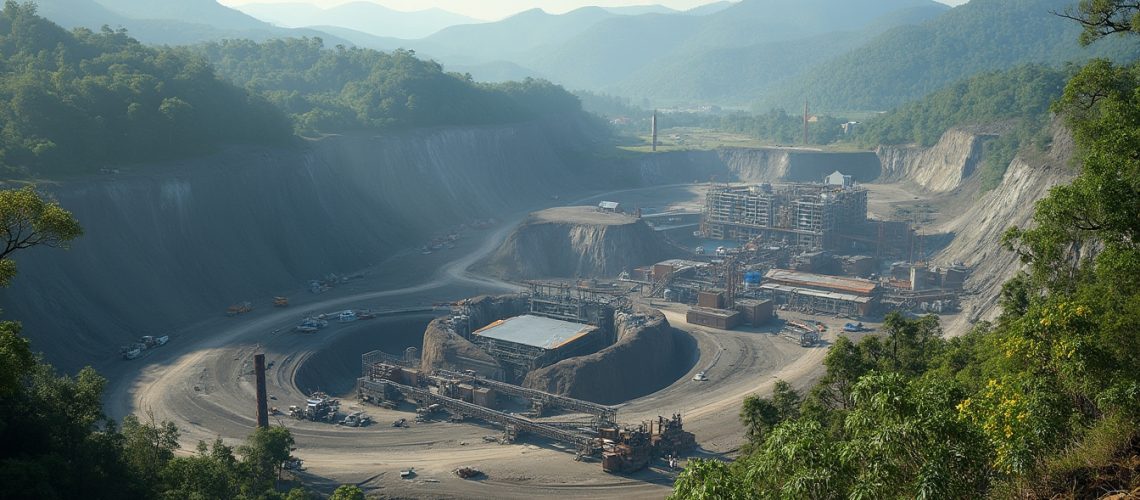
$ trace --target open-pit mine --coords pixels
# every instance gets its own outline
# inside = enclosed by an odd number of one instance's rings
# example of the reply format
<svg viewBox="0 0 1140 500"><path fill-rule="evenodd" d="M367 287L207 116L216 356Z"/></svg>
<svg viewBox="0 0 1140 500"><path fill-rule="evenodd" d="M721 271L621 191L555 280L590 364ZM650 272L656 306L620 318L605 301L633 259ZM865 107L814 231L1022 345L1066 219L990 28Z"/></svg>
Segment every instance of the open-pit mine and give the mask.
<svg viewBox="0 0 1140 500"><path fill-rule="evenodd" d="M805 389L821 374L826 347L840 335L872 335L887 311L940 314L949 336L995 314L997 287L1016 267L1014 257L997 249L1002 228L1028 219L1031 201L1065 178L1062 138L1045 166L1015 159L999 188L980 194L974 177L978 137L954 130L932 148L833 153L741 148L595 159L576 150L590 141L565 124L538 122L519 126L443 129L391 135L328 137L286 150L236 149L187 165L54 185L49 190L80 219L90 235L75 243L75 251L22 260L22 272L38 276L0 291L8 313L25 320L33 344L66 370L90 361L110 379L108 409L116 417L144 411L180 426L182 450L193 450L198 440L238 442L257 424L286 425L296 438L296 472L318 488L351 482L389 497L663 497L681 468L689 457L733 457L745 441L738 408L748 394L767 394L778 378ZM67 343L46 332L71 332Z"/></svg>

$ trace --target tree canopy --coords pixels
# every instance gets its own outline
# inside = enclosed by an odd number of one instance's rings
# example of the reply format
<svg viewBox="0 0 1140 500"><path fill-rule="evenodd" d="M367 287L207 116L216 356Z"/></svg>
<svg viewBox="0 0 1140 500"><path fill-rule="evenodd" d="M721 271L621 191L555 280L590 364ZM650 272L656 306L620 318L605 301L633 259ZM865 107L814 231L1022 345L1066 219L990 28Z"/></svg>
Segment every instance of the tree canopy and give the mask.
<svg viewBox="0 0 1140 500"><path fill-rule="evenodd" d="M326 49L321 38L276 39L260 43L247 40L228 40L203 44L192 49L212 63L224 77L268 98L292 117L298 131L307 133L340 131L356 129L394 129L446 125L462 125L517 122L543 115L581 111L578 98L558 86L543 80L527 79L521 82L482 84L474 82L470 76L444 72L442 66L433 61L420 59L411 50L397 50L389 53L368 49L339 47Z"/></svg>

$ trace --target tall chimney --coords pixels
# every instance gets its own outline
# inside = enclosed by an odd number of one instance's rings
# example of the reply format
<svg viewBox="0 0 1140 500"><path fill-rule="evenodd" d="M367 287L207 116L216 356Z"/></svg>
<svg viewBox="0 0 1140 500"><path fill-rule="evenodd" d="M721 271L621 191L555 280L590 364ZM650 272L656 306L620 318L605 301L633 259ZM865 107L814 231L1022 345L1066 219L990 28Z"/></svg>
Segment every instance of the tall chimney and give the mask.
<svg viewBox="0 0 1140 500"><path fill-rule="evenodd" d="M256 394L257 406L257 426L260 428L269 428L269 420L266 385L266 376L265 355L260 353L255 355Z"/></svg>
<svg viewBox="0 0 1140 500"><path fill-rule="evenodd" d="M655 109L652 116L651 123L652 145L652 151L657 152L658 135L657 110Z"/></svg>

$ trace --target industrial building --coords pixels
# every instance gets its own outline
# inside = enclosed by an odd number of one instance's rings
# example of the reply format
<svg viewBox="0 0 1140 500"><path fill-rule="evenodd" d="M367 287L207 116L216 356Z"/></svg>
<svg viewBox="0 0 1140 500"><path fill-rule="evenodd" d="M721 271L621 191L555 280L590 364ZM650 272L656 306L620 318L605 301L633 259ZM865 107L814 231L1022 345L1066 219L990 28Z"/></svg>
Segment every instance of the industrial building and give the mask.
<svg viewBox="0 0 1140 500"><path fill-rule="evenodd" d="M864 316L870 314L874 307L878 303L880 291L877 283L869 280L815 274L779 269L772 269L765 274L764 281L759 288L763 294L779 302L793 308L801 308L813 311L832 314L844 314Z"/></svg>
<svg viewBox="0 0 1140 500"><path fill-rule="evenodd" d="M470 340L504 365L512 367L516 373L525 373L567 358L593 352L604 346L606 340L602 338L602 329L595 326L534 315L523 315L496 321L472 333Z"/></svg>
<svg viewBox="0 0 1140 500"><path fill-rule="evenodd" d="M690 309L686 315L686 321L691 324L726 330L730 330L740 325L743 320L743 316L740 311L720 309L696 306Z"/></svg>
<svg viewBox="0 0 1140 500"><path fill-rule="evenodd" d="M706 196L701 233L708 238L744 241L758 240L806 252L825 250L851 254L864 253L885 256L905 256L911 251L913 233L908 223L868 220L867 215L867 190L843 179L849 177L837 172L828 178L828 184L790 184L780 185L764 184L745 186L722 186L711 189Z"/></svg>

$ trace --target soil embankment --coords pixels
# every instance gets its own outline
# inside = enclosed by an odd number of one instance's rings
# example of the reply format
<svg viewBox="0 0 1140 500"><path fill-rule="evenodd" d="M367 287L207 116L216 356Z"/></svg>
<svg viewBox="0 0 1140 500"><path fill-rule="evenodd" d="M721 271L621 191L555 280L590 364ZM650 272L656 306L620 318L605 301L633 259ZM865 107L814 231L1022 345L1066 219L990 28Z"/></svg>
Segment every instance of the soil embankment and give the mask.
<svg viewBox="0 0 1140 500"><path fill-rule="evenodd" d="M70 371L83 365L113 362L119 346L142 335L166 333L223 313L228 305L249 300L258 308L268 307L271 296L301 292L307 281L331 273L345 274L363 269L475 218L497 217L543 203L552 198L597 187L596 166L582 160L581 149L593 146L592 128L553 121L504 126L429 129L381 136L371 135L336 136L281 149L237 148L207 157L41 186L74 213L87 232L69 251L38 249L17 255L20 273L11 287L0 290L5 317L22 320L34 347L60 368Z"/></svg>
<svg viewBox="0 0 1140 500"><path fill-rule="evenodd" d="M819 182L827 175L837 170L852 176L858 182L869 182L879 178L882 167L879 159L874 152L828 152L780 148L720 148L712 151L687 151L658 153L644 156L637 161L638 180L644 184L716 181L721 182Z"/></svg>
<svg viewBox="0 0 1140 500"><path fill-rule="evenodd" d="M520 225L482 265L482 271L508 279L612 277L640 266L649 265L678 255L663 237L638 218L629 214L599 212L595 207L560 207L536 212Z"/></svg>
<svg viewBox="0 0 1140 500"><path fill-rule="evenodd" d="M691 369L695 360L693 339L681 331L674 329L660 311L640 307L632 314L617 314L614 326L619 337L615 344L593 354L567 359L529 373L524 380L523 386L604 404L614 404L652 393L673 383Z"/></svg>
<svg viewBox="0 0 1140 500"><path fill-rule="evenodd" d="M495 359L466 339L456 333L457 328L474 330L498 320L522 314L526 307L526 300L518 296L481 296L466 300L466 325L454 325L455 317L439 318L429 323L423 338L421 354L421 367L426 373L441 368L455 371L474 370L482 376L493 377L500 375L502 368Z"/></svg>
<svg viewBox="0 0 1140 500"><path fill-rule="evenodd" d="M982 159L983 143L988 137L961 130L953 129L946 132L934 146L927 148L912 145L908 146L880 146L876 152L882 166L882 174L878 181L885 183L891 182L908 181L929 192L937 193L948 192L958 188L974 171Z"/></svg>

